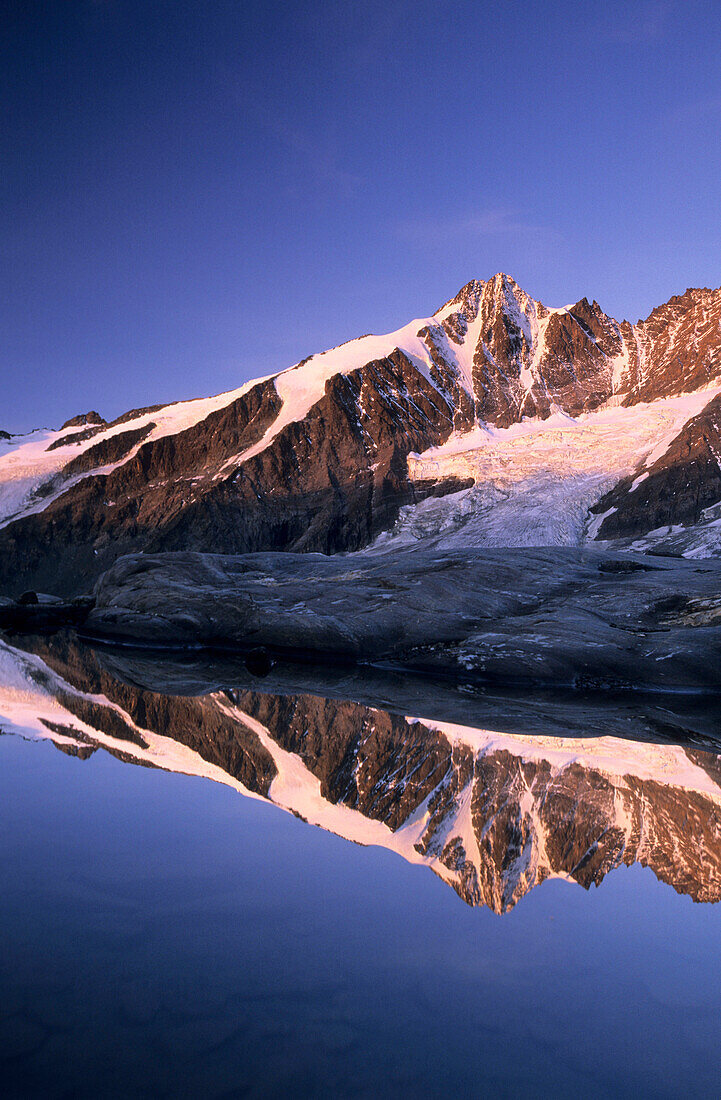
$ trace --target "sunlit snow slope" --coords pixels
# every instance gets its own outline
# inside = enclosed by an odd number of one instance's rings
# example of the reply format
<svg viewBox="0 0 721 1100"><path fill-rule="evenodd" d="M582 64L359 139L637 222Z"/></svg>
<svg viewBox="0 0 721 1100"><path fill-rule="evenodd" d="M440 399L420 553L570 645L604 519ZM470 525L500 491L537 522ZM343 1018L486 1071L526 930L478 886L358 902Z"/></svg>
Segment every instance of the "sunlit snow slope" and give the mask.
<svg viewBox="0 0 721 1100"><path fill-rule="evenodd" d="M526 419L505 429L483 426L452 435L445 444L408 457L409 477L420 480L453 476L474 478L474 488L403 508L394 529L379 536L376 545L388 547L433 537L438 546L469 545L510 546L577 545L596 536L603 516L591 516L588 509L618 481L662 454L684 425L720 391L714 388L628 407L612 404L574 418L557 410L546 420Z"/></svg>

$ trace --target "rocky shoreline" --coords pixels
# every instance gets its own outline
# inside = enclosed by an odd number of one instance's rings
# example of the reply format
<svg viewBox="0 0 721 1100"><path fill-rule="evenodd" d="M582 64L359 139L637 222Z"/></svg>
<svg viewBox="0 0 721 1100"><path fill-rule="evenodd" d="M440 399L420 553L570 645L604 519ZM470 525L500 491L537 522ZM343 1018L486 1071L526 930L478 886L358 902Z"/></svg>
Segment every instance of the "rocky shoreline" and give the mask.
<svg viewBox="0 0 721 1100"><path fill-rule="evenodd" d="M473 682L493 682L517 685L552 684L580 689L690 691L721 691L721 560L699 563L573 548L438 551L425 547L397 552L336 555L273 553L230 556L187 553L126 556L100 578L82 630L89 636L110 641L177 648L266 649L299 660L331 659L336 662L380 663Z"/></svg>
<svg viewBox="0 0 721 1100"><path fill-rule="evenodd" d="M20 633L53 632L66 627L81 627L85 622L94 603L94 596L81 596L67 600L47 594L29 591L14 599L0 597L0 631L16 632Z"/></svg>
<svg viewBox="0 0 721 1100"><path fill-rule="evenodd" d="M72 626L88 639L131 647L240 653L252 673L265 676L277 661L333 666L374 665L472 684L491 683L517 687L550 686L579 690L720 693L721 687L721 561L713 558L702 563L576 548L434 550L426 548L339 555L276 553L229 555L186 553L128 555L101 576L92 595L66 600L32 593L0 602L0 630L37 634Z"/></svg>

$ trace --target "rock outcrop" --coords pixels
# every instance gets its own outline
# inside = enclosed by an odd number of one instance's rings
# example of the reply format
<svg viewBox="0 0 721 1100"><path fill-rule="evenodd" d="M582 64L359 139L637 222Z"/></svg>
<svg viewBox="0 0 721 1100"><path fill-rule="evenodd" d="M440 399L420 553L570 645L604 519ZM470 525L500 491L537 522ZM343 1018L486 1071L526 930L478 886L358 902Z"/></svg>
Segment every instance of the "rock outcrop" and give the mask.
<svg viewBox="0 0 721 1100"><path fill-rule="evenodd" d="M46 594L38 594L32 590L24 593L15 600L0 598L0 630L15 633L32 633L42 631L54 631L67 627L82 625L86 620L93 602L92 597L76 597L69 601Z"/></svg>
<svg viewBox="0 0 721 1100"><path fill-rule="evenodd" d="M168 646L246 647L265 646L299 660L322 654L333 660L386 662L470 680L532 685L553 683L580 688L655 688L717 691L721 686L721 560L698 567L690 563L606 554L598 550L437 551L420 549L389 553L363 552L330 558L320 555L283 553L228 556L191 554L139 555L122 558L100 579L86 629L95 637Z"/></svg>
<svg viewBox="0 0 721 1100"><path fill-rule="evenodd" d="M97 411L93 410L88 412L79 414L65 421L61 427L61 431L68 428L77 427L88 425L105 425L106 422Z"/></svg>
<svg viewBox="0 0 721 1100"><path fill-rule="evenodd" d="M663 527L696 525L702 518L704 511L721 500L721 395L709 402L700 414L691 419L659 458L637 471L633 477L625 478L593 507L592 511L604 517L596 536L601 539L632 538Z"/></svg>

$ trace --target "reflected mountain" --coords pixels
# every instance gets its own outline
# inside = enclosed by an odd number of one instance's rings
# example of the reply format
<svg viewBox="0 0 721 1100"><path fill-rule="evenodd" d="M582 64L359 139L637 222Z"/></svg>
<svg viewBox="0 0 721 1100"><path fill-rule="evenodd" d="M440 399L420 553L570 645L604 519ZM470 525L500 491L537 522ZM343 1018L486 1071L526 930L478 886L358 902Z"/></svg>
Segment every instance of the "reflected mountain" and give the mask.
<svg viewBox="0 0 721 1100"><path fill-rule="evenodd" d="M0 730L51 741L62 751L84 759L101 747L122 761L211 778L252 797L264 798L308 821L357 843L383 846L433 870L467 903L506 913L535 886L552 877L573 880L586 888L600 883L612 868L637 862L652 869L659 879L701 903L721 899L721 745L718 710L710 700L565 697L474 694L454 686L371 669L335 670L278 666L260 681L234 658L223 663L87 648L70 635L22 640L23 650L0 640Z"/></svg>

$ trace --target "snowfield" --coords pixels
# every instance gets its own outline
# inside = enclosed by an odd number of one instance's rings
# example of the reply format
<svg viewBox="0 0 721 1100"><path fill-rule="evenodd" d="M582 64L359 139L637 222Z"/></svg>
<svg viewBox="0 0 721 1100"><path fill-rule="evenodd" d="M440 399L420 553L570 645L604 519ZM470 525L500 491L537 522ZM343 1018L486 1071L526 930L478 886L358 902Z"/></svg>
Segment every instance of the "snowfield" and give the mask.
<svg viewBox="0 0 721 1100"><path fill-rule="evenodd" d="M442 446L408 457L409 476L415 480L451 477L475 478L474 488L404 507L393 531L380 535L373 546L386 549L432 538L440 548L456 546L511 546L578 545L593 537L603 518L589 516L588 509L622 478L638 471L636 486L642 482L644 467L658 460L687 421L699 413L721 389L717 386L688 394L627 407L611 404L597 411L574 418L559 410L546 420L526 419L508 428L478 427L467 433L456 433Z"/></svg>

